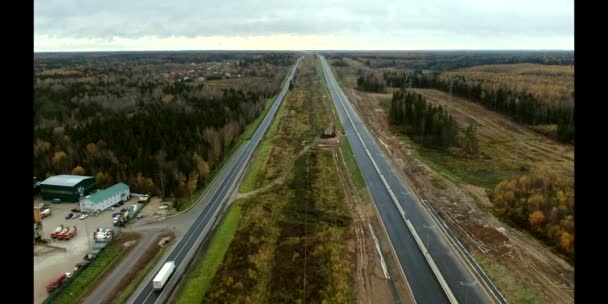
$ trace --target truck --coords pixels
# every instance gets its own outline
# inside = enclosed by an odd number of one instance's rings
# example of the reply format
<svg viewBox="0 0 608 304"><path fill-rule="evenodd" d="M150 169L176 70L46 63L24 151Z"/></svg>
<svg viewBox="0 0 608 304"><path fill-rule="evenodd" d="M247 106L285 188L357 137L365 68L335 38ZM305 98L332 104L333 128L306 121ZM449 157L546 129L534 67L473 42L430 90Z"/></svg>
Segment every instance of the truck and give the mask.
<svg viewBox="0 0 608 304"><path fill-rule="evenodd" d="M59 236L58 239L67 240L68 240L75 236L76 234L77 229L76 226L74 226L70 228L69 229L65 234Z"/></svg>
<svg viewBox="0 0 608 304"><path fill-rule="evenodd" d="M57 234L61 232L64 228L64 226L62 225L58 226L51 234L51 238L53 238L53 239L57 237Z"/></svg>
<svg viewBox="0 0 608 304"><path fill-rule="evenodd" d="M153 279L153 289L157 291L158 291L162 290L168 280L173 273L175 269L175 262L173 261L169 261L165 263L157 274Z"/></svg>
<svg viewBox="0 0 608 304"><path fill-rule="evenodd" d="M69 230L68 226L64 227L62 231L57 234L56 234L55 238L60 240L64 238L64 237L67 233Z"/></svg>
<svg viewBox="0 0 608 304"><path fill-rule="evenodd" d="M48 293L52 293L55 289L62 285L65 281L65 280L71 276L71 273L63 273L57 277L47 285L47 291Z"/></svg>
<svg viewBox="0 0 608 304"><path fill-rule="evenodd" d="M97 229L98 230L94 232L94 238L95 242L107 242L111 241L113 236L113 232L111 229L105 228L101 228Z"/></svg>

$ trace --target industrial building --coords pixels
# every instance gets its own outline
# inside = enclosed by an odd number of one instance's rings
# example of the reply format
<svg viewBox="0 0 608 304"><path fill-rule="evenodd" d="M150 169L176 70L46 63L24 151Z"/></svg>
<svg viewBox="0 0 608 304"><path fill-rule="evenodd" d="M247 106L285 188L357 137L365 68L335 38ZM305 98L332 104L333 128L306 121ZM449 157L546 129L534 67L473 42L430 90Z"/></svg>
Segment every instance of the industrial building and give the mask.
<svg viewBox="0 0 608 304"><path fill-rule="evenodd" d="M90 176L62 175L56 175L48 178L39 184L40 186L40 194L44 200L51 200L58 199L64 202L78 202L83 197L93 192L96 188L95 178Z"/></svg>
<svg viewBox="0 0 608 304"><path fill-rule="evenodd" d="M130 195L129 187L123 183L118 183L106 189L98 191L80 201L80 207L81 211L85 212L102 211L122 201L128 200Z"/></svg>

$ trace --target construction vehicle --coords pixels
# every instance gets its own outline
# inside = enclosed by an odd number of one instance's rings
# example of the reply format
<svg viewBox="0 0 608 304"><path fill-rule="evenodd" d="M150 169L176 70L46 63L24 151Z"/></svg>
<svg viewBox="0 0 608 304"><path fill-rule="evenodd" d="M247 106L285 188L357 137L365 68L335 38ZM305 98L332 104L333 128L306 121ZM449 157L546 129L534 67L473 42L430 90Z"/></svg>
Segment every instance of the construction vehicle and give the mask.
<svg viewBox="0 0 608 304"><path fill-rule="evenodd" d="M153 281L153 287L156 291L160 291L165 285L168 280L173 273L175 269L175 263L174 261L170 261L165 263L161 269L154 278Z"/></svg>

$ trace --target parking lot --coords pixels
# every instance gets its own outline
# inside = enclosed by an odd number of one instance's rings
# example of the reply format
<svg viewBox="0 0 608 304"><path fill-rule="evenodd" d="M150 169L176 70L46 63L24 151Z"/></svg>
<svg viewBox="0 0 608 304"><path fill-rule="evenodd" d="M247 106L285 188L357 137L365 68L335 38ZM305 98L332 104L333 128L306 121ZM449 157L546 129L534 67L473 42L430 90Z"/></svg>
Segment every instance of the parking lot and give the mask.
<svg viewBox="0 0 608 304"><path fill-rule="evenodd" d="M124 205L114 211L105 211L95 215L90 215L84 219L77 218L65 219L71 210L78 207L78 203L71 203L51 204L47 201L43 201L39 198L35 198L34 202L34 206L44 203L49 203L52 214L42 220L43 232L43 239L47 239L52 241L46 245L34 245L34 304L42 303L47 296L46 285L62 273L69 272L73 272L75 264L79 263L94 244L93 234L97 228L112 228L118 231L118 227L113 227L112 220L112 213L117 212L120 208L132 205L137 204L137 197L132 197L129 201L125 202ZM76 226L77 230L76 234L71 240L53 240L50 238L51 233L61 224L69 227Z"/></svg>

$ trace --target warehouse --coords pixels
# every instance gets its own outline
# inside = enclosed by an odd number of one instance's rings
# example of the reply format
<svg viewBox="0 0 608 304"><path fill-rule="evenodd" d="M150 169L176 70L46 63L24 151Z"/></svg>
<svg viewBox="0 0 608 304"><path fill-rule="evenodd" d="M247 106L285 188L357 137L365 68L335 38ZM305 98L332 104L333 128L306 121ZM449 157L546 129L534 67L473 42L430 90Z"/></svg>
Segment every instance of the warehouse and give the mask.
<svg viewBox="0 0 608 304"><path fill-rule="evenodd" d="M106 189L98 191L80 201L80 207L81 211L85 212L102 211L122 201L128 200L130 195L129 188L126 184L122 183L118 183Z"/></svg>
<svg viewBox="0 0 608 304"><path fill-rule="evenodd" d="M55 175L57 176L52 176L40 183L40 194L44 200L51 200L58 199L64 202L78 202L83 197L93 192L96 188L95 178L88 176L64 175Z"/></svg>

